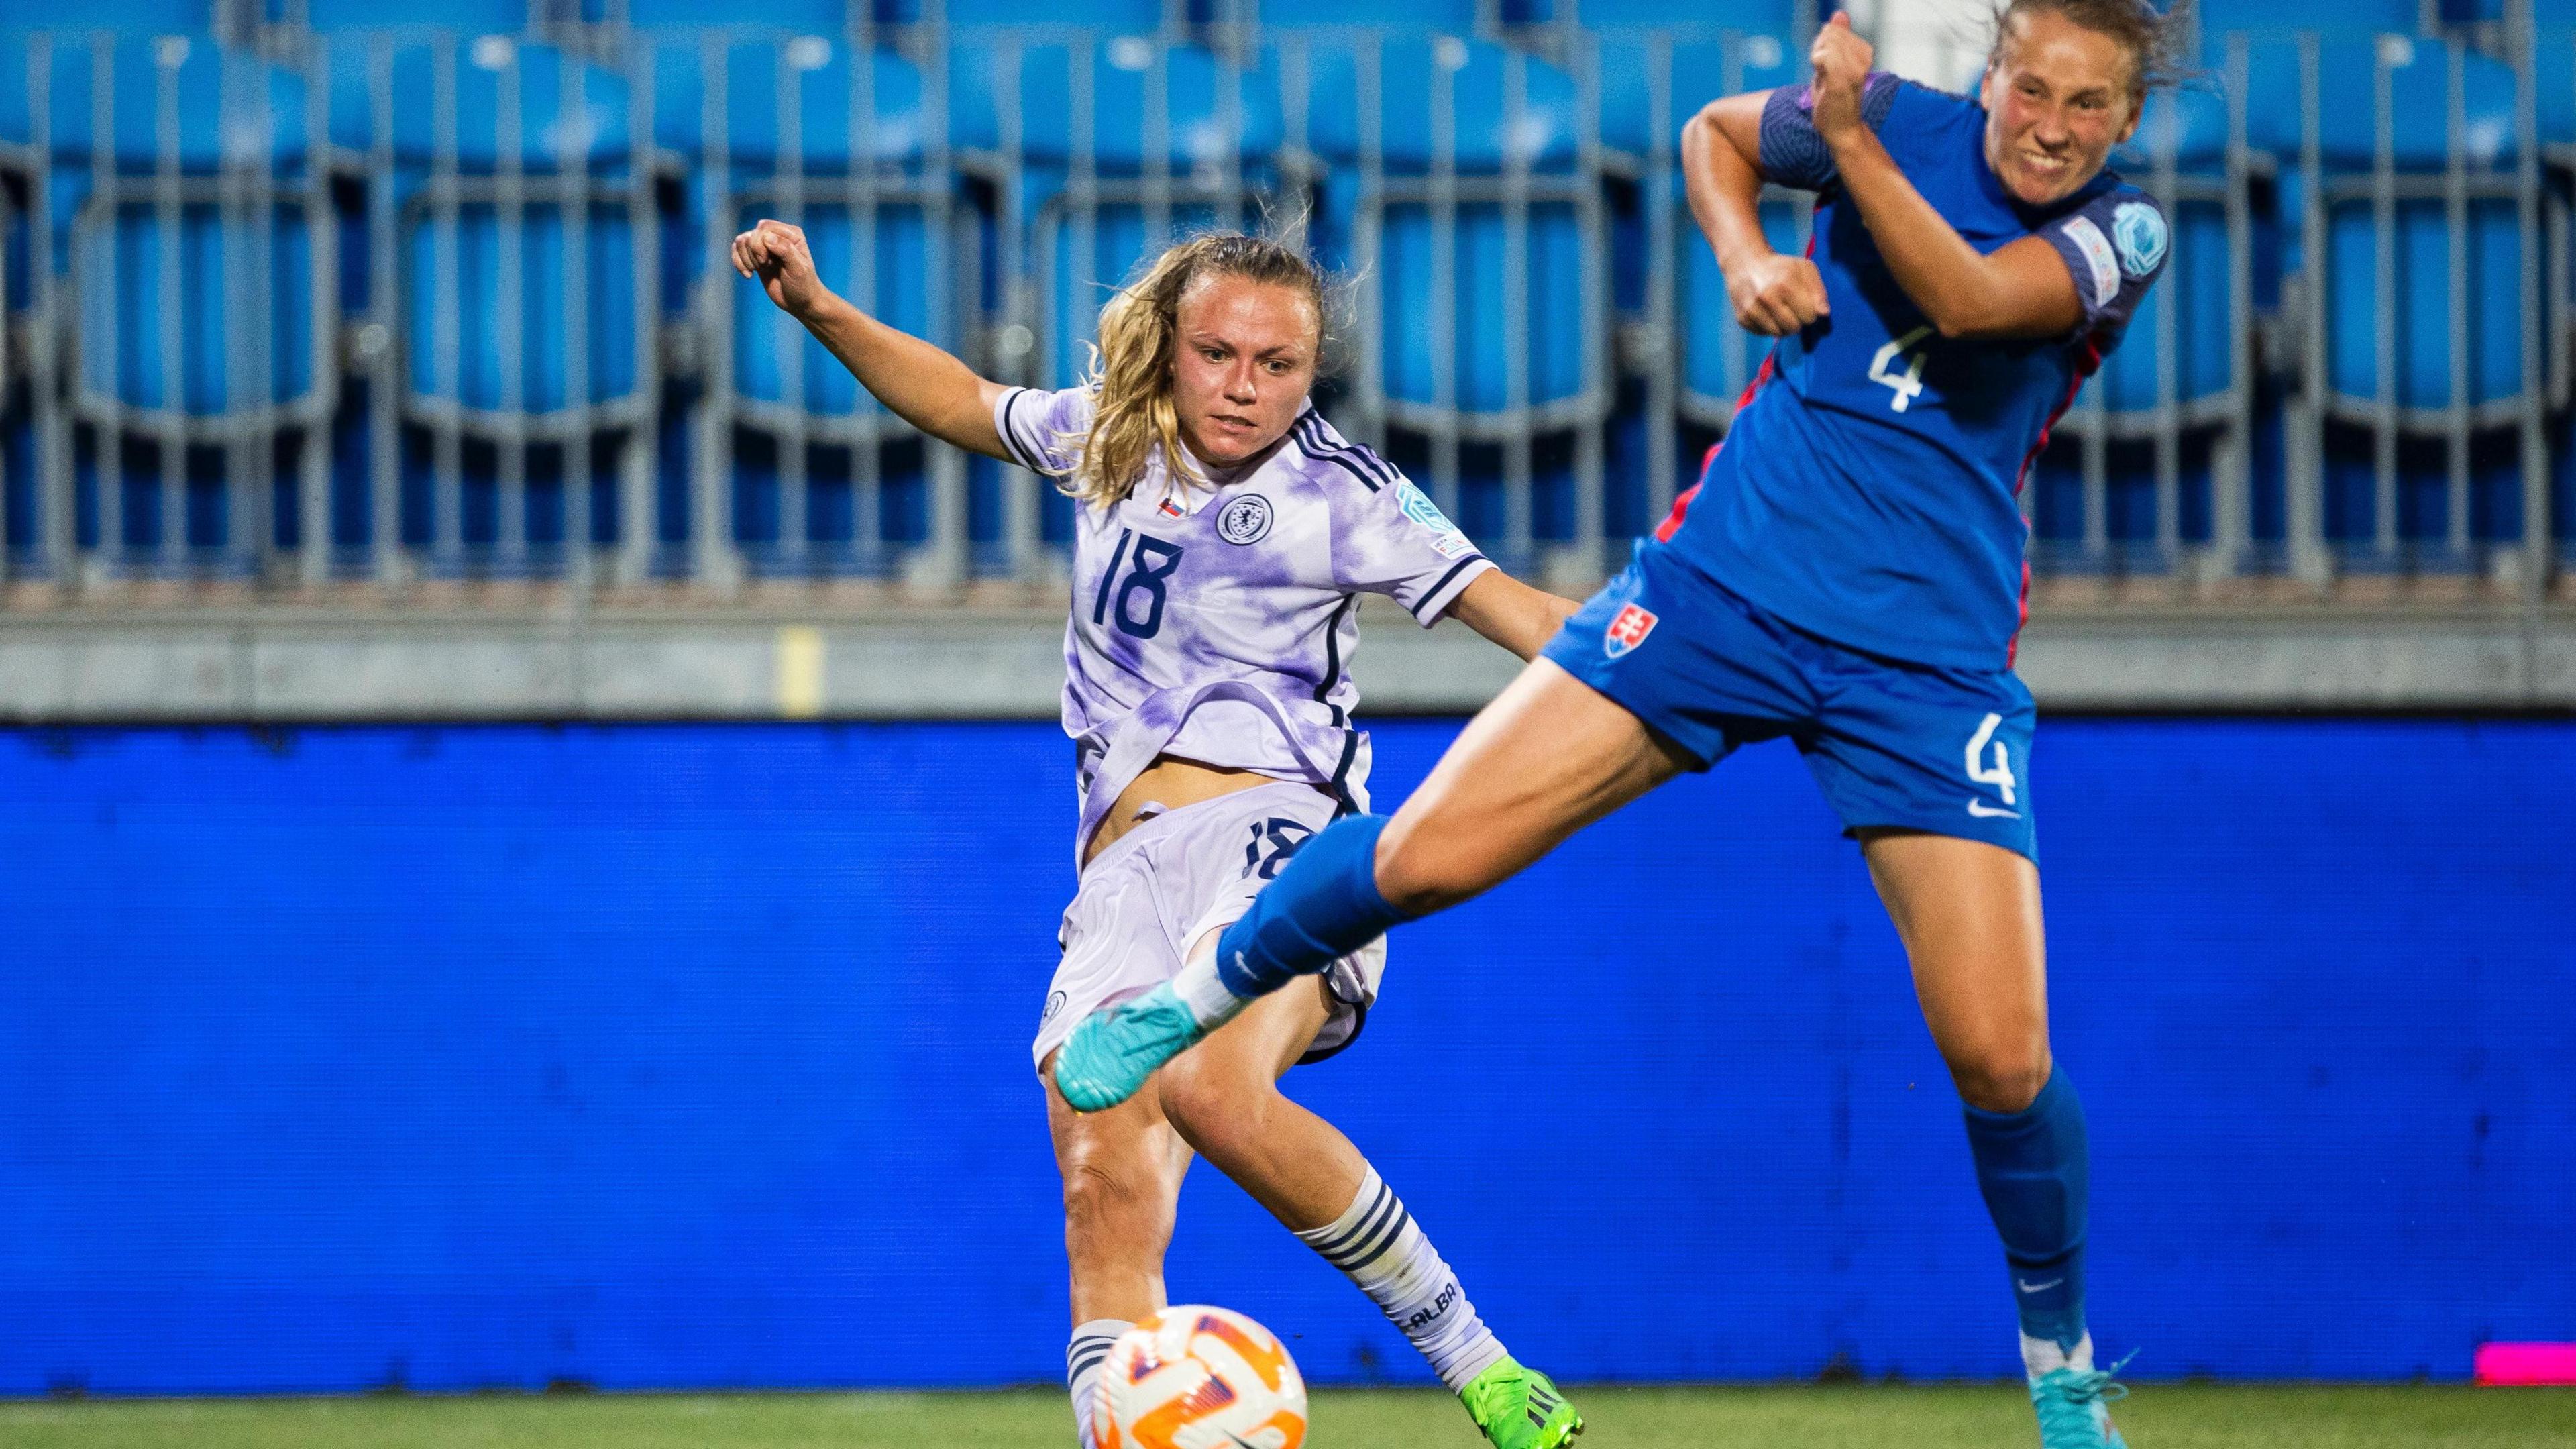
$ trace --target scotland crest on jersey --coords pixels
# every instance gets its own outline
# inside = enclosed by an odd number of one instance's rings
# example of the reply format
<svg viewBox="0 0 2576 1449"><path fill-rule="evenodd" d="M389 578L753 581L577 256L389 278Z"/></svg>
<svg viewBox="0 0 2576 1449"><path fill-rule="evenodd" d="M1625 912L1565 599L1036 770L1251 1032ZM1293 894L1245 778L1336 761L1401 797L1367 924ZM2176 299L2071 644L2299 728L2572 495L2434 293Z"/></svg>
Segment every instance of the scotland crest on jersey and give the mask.
<svg viewBox="0 0 2576 1449"><path fill-rule="evenodd" d="M1270 532L1273 519L1273 509L1268 499L1260 494L1244 494L1224 501L1218 512L1217 531L1225 543L1247 546L1258 542Z"/></svg>

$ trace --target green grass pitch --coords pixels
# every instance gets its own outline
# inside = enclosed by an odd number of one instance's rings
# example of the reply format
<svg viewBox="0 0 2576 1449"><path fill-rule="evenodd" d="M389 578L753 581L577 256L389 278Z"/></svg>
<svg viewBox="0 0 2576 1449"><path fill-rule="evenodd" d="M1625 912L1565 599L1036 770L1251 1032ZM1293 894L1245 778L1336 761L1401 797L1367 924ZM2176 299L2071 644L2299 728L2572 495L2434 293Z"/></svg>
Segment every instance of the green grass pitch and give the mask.
<svg viewBox="0 0 2576 1449"><path fill-rule="evenodd" d="M650 1449L1068 1449L1071 1423L1058 1393L915 1394L433 1396L279 1400L0 1402L0 1444L19 1449ZM2576 1449L2576 1390L2484 1390L2450 1386L2149 1385L2120 1407L2119 1422L2136 1449ZM2029 1413L2012 1385L1589 1388L1575 1395L1591 1422L1583 1449L1984 1449L2035 1444ZM1481 1442L1453 1401L1434 1392L1324 1390L1315 1395L1311 1449L1472 1449Z"/></svg>

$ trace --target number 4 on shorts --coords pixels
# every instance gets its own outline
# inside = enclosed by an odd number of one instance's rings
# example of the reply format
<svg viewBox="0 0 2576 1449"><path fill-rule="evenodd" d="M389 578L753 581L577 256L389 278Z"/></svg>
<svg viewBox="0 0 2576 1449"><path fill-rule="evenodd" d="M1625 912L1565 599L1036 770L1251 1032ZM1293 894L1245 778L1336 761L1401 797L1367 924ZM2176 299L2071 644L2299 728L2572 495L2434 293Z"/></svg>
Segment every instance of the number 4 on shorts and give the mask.
<svg viewBox="0 0 2576 1449"><path fill-rule="evenodd" d="M2016 779L2010 768L2005 742L1994 738L2003 718L1999 713L1987 713L1968 743L1965 752L1966 775L1972 783L1994 785L2006 806L2016 805Z"/></svg>

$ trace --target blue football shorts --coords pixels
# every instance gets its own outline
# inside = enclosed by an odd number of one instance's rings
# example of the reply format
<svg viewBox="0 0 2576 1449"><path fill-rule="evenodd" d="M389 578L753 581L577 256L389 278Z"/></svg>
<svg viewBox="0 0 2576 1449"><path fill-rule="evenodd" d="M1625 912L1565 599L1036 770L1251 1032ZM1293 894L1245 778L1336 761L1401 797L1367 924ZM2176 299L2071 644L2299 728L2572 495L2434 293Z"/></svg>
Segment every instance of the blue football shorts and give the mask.
<svg viewBox="0 0 2576 1449"><path fill-rule="evenodd" d="M1785 736L1793 741L1849 833L1876 827L1908 829L1988 842L2037 860L2027 770L2036 709L2027 689L2010 669L1979 671L1907 663L1853 650L1801 631L1731 592L1663 543L1643 541L1629 566L1578 610L1544 649L1544 656L1622 706L1708 768L1742 745Z"/></svg>

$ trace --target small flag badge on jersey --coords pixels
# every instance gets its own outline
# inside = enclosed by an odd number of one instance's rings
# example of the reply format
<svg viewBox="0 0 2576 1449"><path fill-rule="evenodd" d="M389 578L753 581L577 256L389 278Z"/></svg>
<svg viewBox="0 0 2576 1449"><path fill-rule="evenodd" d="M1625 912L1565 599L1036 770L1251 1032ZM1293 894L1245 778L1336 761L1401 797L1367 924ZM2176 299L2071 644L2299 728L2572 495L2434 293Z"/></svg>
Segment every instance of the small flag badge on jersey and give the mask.
<svg viewBox="0 0 2576 1449"><path fill-rule="evenodd" d="M1171 496L1167 495L1159 502L1158 511L1168 517L1178 518L1186 516L1185 511Z"/></svg>
<svg viewBox="0 0 2576 1449"><path fill-rule="evenodd" d="M1657 615L1633 603L1625 606L1605 629L1604 651L1607 658L1615 660L1641 644L1658 622Z"/></svg>

